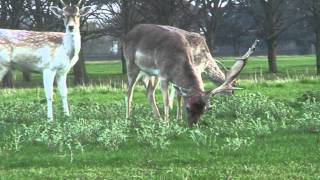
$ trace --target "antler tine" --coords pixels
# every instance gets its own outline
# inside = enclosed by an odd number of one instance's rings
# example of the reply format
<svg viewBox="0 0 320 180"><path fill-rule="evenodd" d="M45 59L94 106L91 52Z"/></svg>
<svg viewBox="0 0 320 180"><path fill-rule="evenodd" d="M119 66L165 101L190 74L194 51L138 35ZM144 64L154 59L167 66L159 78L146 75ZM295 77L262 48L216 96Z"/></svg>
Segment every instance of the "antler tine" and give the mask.
<svg viewBox="0 0 320 180"><path fill-rule="evenodd" d="M242 57L235 59L238 60L244 60L244 61L248 59L252 54L255 50L257 45L258 44L260 40L256 39L254 43L253 44L246 53L246 55L245 53Z"/></svg>
<svg viewBox="0 0 320 180"><path fill-rule="evenodd" d="M236 62L232 67L228 73L227 73L225 82L221 85L218 87L214 89L208 94L213 95L222 92L226 90L238 90L242 88L233 87L231 84L240 73L245 66L247 62L247 61L252 54L256 48L257 44L260 41L256 39L252 46L249 49L242 57L236 59Z"/></svg>
<svg viewBox="0 0 320 180"><path fill-rule="evenodd" d="M64 6L66 6L65 2L62 0L60 0L60 3Z"/></svg>
<svg viewBox="0 0 320 180"><path fill-rule="evenodd" d="M77 6L80 6L82 1L83 0L79 0L77 4Z"/></svg>

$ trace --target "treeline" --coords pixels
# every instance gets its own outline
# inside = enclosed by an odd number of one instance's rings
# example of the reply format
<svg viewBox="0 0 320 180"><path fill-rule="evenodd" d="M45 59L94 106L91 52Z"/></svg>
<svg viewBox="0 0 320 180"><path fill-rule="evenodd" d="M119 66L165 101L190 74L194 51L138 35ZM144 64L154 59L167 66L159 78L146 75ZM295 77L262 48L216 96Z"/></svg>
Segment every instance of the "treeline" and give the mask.
<svg viewBox="0 0 320 180"><path fill-rule="evenodd" d="M82 40L85 41L101 37L107 35L120 38L126 34L131 28L140 23L150 23L175 26L187 30L201 32L205 37L212 53L218 40L232 45L237 53L241 47L240 42L248 42L256 38L263 40L268 50L268 61L270 73L277 73L277 48L280 39L289 41L294 41L301 45L309 46L314 43L317 59L317 74L320 74L320 0L85 0L82 5L90 6L96 6L89 16L82 19ZM49 9L50 5L60 5L60 0L7 0L0 2L0 27L2 28L35 30L40 31L60 31L63 29L62 22L54 18ZM83 59L80 53L80 59L74 68L75 84L82 84L86 83L86 73ZM4 85L12 86L10 72L4 81ZM24 76L24 80L30 80L30 74L25 71ZM74 4L78 0L71 0ZM68 0L64 1L68 4ZM123 70L125 73L125 65Z"/></svg>

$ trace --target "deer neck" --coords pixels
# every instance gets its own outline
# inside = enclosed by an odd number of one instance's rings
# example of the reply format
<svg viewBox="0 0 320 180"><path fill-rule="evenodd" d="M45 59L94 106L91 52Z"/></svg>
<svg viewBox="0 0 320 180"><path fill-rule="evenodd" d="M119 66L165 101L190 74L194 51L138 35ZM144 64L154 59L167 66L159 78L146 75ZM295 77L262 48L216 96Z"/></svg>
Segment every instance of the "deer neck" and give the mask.
<svg viewBox="0 0 320 180"><path fill-rule="evenodd" d="M174 76L172 80L172 81L175 85L175 86L179 87L182 92L189 96L190 95L197 94L200 92L204 92L204 87L202 79L200 74L198 74L193 70L182 70L181 68L181 76Z"/></svg>
<svg viewBox="0 0 320 180"><path fill-rule="evenodd" d="M211 80L212 81L216 84L219 85L223 84L225 81L226 75L220 68L217 63L219 62L214 59L213 59L211 55L210 55L206 70L206 72ZM227 70L226 68L225 71Z"/></svg>
<svg viewBox="0 0 320 180"><path fill-rule="evenodd" d="M204 92L204 87L203 82L201 78L198 77L188 85L190 86L186 88L190 90L186 92L188 93L187 94L190 96L195 95L193 94L198 94L202 92Z"/></svg>
<svg viewBox="0 0 320 180"><path fill-rule="evenodd" d="M70 32L66 31L63 38L63 46L66 51L67 55L70 59L70 61L73 57L77 56L80 50L81 46L81 40L80 31L78 30L74 30L74 32Z"/></svg>

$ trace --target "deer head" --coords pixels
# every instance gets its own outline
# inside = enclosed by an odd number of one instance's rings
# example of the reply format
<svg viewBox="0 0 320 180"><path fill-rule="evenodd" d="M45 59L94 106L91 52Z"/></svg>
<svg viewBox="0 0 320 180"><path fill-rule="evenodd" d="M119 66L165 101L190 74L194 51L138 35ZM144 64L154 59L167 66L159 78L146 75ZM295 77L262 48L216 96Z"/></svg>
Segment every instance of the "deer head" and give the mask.
<svg viewBox="0 0 320 180"><path fill-rule="evenodd" d="M60 0L60 1L63 6L63 7L61 10L59 7L55 6L51 6L50 9L53 13L55 15L59 18L62 18L64 22L64 25L66 29L66 32L72 33L73 32L79 32L80 30L80 17L83 16L87 15L91 9L91 6L86 6L80 9L79 10L80 3L81 5L81 0L76 5L72 5L71 3L68 5L65 4L63 0Z"/></svg>
<svg viewBox="0 0 320 180"><path fill-rule="evenodd" d="M209 102L211 97L217 95L215 94L221 93L227 91L231 92L229 91L239 90L240 88L233 87L235 79L239 75L241 71L245 66L250 56L254 51L259 40L256 40L246 54L241 57L236 59L236 62L227 74L226 77L225 82L218 87L207 92L205 92L199 91L192 94L192 93L187 90L181 90L180 88L181 95L184 97L185 101L185 105L189 122L189 126L192 126L200 120L200 118L208 108L209 106Z"/></svg>

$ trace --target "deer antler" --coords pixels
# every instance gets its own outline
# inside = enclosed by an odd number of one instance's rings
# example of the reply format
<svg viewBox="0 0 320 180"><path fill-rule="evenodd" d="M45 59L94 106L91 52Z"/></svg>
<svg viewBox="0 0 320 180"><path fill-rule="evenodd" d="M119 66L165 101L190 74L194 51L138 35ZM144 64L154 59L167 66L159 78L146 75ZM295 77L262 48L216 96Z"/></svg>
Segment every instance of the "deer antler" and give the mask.
<svg viewBox="0 0 320 180"><path fill-rule="evenodd" d="M247 62L247 61L254 51L259 40L255 40L255 41L249 50L241 57L236 59L236 62L232 67L228 73L227 73L225 82L223 84L209 92L208 95L211 96L222 92L228 90L238 90L242 88L233 87L232 84L232 83L235 79L240 73L241 71L245 66Z"/></svg>
<svg viewBox="0 0 320 180"><path fill-rule="evenodd" d="M62 0L60 0L60 3L64 6L66 6L65 2Z"/></svg>
<svg viewBox="0 0 320 180"><path fill-rule="evenodd" d="M79 0L77 4L77 6L81 6L80 5L82 1L83 0Z"/></svg>

